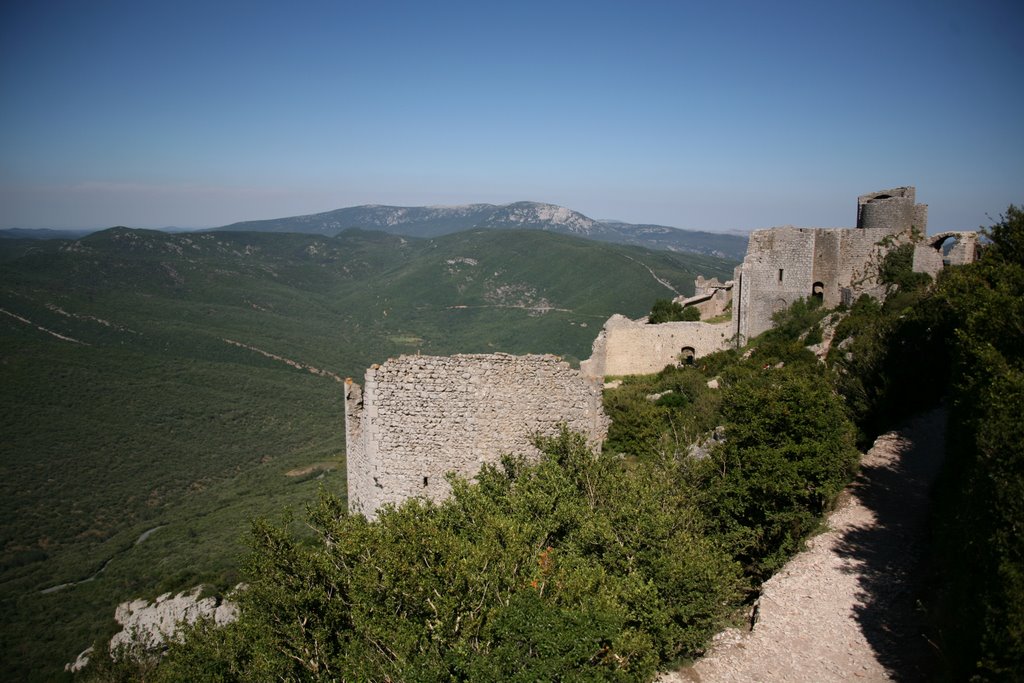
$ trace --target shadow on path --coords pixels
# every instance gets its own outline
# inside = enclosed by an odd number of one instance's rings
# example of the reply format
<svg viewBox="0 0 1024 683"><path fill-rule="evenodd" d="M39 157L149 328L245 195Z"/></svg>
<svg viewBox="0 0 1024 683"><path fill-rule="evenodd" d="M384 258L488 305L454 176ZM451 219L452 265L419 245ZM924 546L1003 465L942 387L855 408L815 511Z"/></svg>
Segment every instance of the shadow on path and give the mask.
<svg viewBox="0 0 1024 683"><path fill-rule="evenodd" d="M895 681L928 681L935 671L936 652L925 635L923 616L918 601L928 576L927 555L929 505L929 490L937 475L944 457L944 440L947 414L943 407L920 415L898 430L879 437L863 461L861 472L852 487L852 494L876 516L876 524L854 527L844 532L835 546L835 552L850 562L850 570L859 573L858 605L854 606L854 615L867 641Z"/></svg>

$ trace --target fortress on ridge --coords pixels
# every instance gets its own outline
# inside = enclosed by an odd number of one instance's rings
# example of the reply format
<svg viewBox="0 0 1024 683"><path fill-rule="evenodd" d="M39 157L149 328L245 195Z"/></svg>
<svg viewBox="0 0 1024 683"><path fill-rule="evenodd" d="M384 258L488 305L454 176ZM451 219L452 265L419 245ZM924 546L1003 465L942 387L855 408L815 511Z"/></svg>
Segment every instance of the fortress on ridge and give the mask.
<svg viewBox="0 0 1024 683"><path fill-rule="evenodd" d="M403 356L367 369L363 388L348 378L345 384L345 419L349 510L373 517L382 506L420 495L437 501L451 493L444 474L451 472L470 479L484 463L497 463L505 453L537 455L532 436L554 434L561 424L586 435L591 444L598 447L607 433L608 421L602 409L601 389L604 376L651 373L743 342L772 327L771 316L801 298L817 297L828 307L851 303L864 293L882 299L887 292L879 277L879 267L888 252L907 244L913 244L913 270L935 275L946 265L973 262L978 248L976 232L947 232L927 237L927 206L916 203L914 187L901 187L858 196L856 228L811 228L779 227L752 232L745 257L728 283L697 278L694 296L679 301L720 322L674 322L653 324L613 314L593 343L592 355L577 370L551 355L470 354L445 357Z"/></svg>
<svg viewBox="0 0 1024 683"><path fill-rule="evenodd" d="M644 319L633 321L621 316L611 316L593 344L591 357L580 365L586 375L597 377L658 372L666 365L679 362L680 357L692 359L747 341L772 327L771 316L801 298L818 297L827 308L851 303L864 293L880 299L885 297L885 285L879 281L879 266L890 251L905 244L913 244L913 270L934 276L946 265L973 262L977 249L976 232L946 232L927 237L927 205L916 203L915 187L901 187L864 194L858 198L856 228L799 228L790 226L758 230L750 234L746 256L729 282L696 280L696 296L676 301L700 308L703 319L731 308L731 319L720 323L674 322L651 325ZM713 308L706 307L717 297Z"/></svg>

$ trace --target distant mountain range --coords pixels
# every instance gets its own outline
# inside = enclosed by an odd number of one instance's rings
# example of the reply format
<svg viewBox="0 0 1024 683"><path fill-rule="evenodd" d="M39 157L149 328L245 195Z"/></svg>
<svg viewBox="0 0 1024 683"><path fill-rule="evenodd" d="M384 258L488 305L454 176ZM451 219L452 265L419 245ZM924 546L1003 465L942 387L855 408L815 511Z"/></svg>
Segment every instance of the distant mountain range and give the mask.
<svg viewBox="0 0 1024 683"><path fill-rule="evenodd" d="M214 229L223 231L282 232L334 235L348 228L359 228L415 237L434 237L475 228L530 229L574 235L599 241L640 246L654 249L705 254L736 261L742 260L746 251L747 237L733 234L683 230L666 226L595 220L571 209L551 204L524 201L504 205L478 204L451 206L406 207L375 205L363 205L314 214L266 220L240 222Z"/></svg>

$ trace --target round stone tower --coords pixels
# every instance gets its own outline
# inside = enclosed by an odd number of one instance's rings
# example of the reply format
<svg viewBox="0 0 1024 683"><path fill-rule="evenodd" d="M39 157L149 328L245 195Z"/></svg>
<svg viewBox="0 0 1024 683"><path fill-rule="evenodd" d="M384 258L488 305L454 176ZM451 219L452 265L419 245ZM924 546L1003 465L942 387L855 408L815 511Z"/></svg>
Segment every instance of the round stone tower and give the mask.
<svg viewBox="0 0 1024 683"><path fill-rule="evenodd" d="M915 204L915 187L900 187L872 193L858 197L857 228L881 230L888 234L903 233L915 228L922 234L926 233L927 213L927 206Z"/></svg>

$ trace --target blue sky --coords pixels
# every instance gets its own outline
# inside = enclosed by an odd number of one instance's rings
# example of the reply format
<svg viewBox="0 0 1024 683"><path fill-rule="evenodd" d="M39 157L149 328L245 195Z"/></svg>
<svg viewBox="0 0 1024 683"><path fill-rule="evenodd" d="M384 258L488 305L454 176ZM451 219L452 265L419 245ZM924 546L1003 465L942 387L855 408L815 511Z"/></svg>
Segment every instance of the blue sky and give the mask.
<svg viewBox="0 0 1024 683"><path fill-rule="evenodd" d="M213 226L244 220L310 213L364 203L411 205L532 200L562 204L596 218L658 223L693 229L745 229L775 225L842 226L855 222L855 195L898 185L917 185L919 201L930 204L930 230L979 227L1012 203L1024 203L1024 40L1020 40L1024 3L1014 2L591 2L166 2L49 1L0 4L0 227Z"/></svg>

